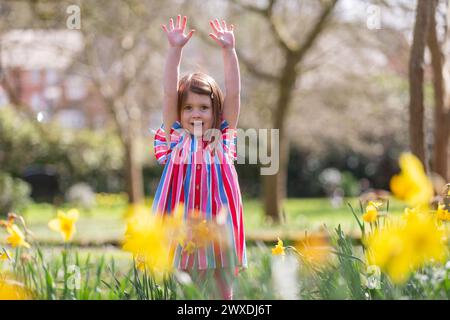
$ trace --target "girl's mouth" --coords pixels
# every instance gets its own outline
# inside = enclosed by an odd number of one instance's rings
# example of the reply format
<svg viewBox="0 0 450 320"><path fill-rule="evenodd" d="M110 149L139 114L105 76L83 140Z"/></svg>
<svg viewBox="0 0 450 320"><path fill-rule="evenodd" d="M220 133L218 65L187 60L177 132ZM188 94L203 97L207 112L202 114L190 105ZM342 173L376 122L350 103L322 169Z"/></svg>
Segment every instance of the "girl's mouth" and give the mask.
<svg viewBox="0 0 450 320"><path fill-rule="evenodd" d="M191 122L190 123L194 128L198 127L199 128L203 128L204 124L203 121L196 121L198 120Z"/></svg>

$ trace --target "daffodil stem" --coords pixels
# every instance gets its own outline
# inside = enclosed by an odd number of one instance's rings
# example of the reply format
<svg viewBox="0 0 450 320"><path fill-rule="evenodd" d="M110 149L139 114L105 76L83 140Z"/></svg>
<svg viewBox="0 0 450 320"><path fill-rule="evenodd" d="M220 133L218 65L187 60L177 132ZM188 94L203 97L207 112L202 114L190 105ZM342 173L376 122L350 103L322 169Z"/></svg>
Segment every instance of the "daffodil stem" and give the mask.
<svg viewBox="0 0 450 320"><path fill-rule="evenodd" d="M354 256L345 254L334 250L331 250L331 253L336 254L336 255L352 259L356 260L360 262L365 265L367 264L362 260Z"/></svg>

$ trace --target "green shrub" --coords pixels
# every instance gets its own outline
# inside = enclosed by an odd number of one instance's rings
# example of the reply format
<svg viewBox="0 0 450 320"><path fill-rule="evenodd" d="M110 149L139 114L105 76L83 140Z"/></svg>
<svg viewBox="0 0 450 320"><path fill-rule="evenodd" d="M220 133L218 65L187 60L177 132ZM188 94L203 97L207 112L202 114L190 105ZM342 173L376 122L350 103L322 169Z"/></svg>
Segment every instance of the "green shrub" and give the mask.
<svg viewBox="0 0 450 320"><path fill-rule="evenodd" d="M60 185L64 194L71 185L82 181L88 183L97 191L118 192L116 186L121 185L124 154L122 143L113 129L102 129L98 130L62 128L55 122L42 123L22 114L11 107L3 106L0 112L0 168L15 177L21 177L24 171L32 165L40 166L51 165L57 172L60 178Z"/></svg>
<svg viewBox="0 0 450 320"><path fill-rule="evenodd" d="M3 172L0 172L0 216L6 216L10 212L20 210L24 207L31 202L30 195L31 189L28 183L22 180L11 176Z"/></svg>

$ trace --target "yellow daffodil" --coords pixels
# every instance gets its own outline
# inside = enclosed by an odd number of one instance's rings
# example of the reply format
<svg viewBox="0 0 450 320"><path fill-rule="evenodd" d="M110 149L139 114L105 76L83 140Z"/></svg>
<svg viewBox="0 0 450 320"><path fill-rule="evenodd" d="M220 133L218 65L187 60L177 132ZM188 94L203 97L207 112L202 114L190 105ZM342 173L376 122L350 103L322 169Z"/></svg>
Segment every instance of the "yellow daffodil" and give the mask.
<svg viewBox="0 0 450 320"><path fill-rule="evenodd" d="M128 205L127 208L124 213L124 218L127 219L131 219L136 216L149 214L151 212L151 208L147 206L143 203L132 203Z"/></svg>
<svg viewBox="0 0 450 320"><path fill-rule="evenodd" d="M375 222L378 216L378 212L377 208L373 204L369 204L366 208L366 212L362 215L363 220L369 223L371 223Z"/></svg>
<svg viewBox="0 0 450 320"><path fill-rule="evenodd" d="M26 289L23 284L20 283L16 281L10 280L12 279L7 279L2 275L0 275L0 300L26 300L31 299L31 297Z"/></svg>
<svg viewBox="0 0 450 320"><path fill-rule="evenodd" d="M194 252L195 248L195 243L192 241L188 241L186 245L184 246L183 250L188 254L192 254Z"/></svg>
<svg viewBox="0 0 450 320"><path fill-rule="evenodd" d="M426 174L423 166L419 159L410 153L405 153L400 156L400 162L401 173L391 178L390 185L391 190L396 197L407 202L411 206L427 206L434 194L433 186Z"/></svg>
<svg viewBox="0 0 450 320"><path fill-rule="evenodd" d="M145 270L145 257L143 255L139 254L135 256L135 265L138 270L143 271Z"/></svg>
<svg viewBox="0 0 450 320"><path fill-rule="evenodd" d="M420 214L409 220L403 230L405 238L409 241L415 252L413 261L415 265L420 266L432 260L439 262L443 262L446 256L446 244L444 243L445 235L442 229L439 228L434 219L428 215Z"/></svg>
<svg viewBox="0 0 450 320"><path fill-rule="evenodd" d="M213 225L208 223L207 221L203 219L199 222L194 223L193 227L192 228L192 237L199 248L200 247L206 247L210 242L215 240L215 234L213 230Z"/></svg>
<svg viewBox="0 0 450 320"><path fill-rule="evenodd" d="M8 244L10 244L13 248L16 247L23 247L30 248L30 244L25 241L25 237L21 230L19 229L17 225L13 224L13 225L7 227L6 229L9 235L6 240Z"/></svg>
<svg viewBox="0 0 450 320"><path fill-rule="evenodd" d="M419 215L419 209L417 208L405 208L402 217L403 219L407 220L409 219L417 216L418 213Z"/></svg>
<svg viewBox="0 0 450 320"><path fill-rule="evenodd" d="M14 224L16 217L17 219L17 215L13 213L9 213L8 216L7 220L0 220L0 227L4 227L5 228L11 227Z"/></svg>
<svg viewBox="0 0 450 320"><path fill-rule="evenodd" d="M275 255L285 255L285 247L283 245L283 241L279 238L278 237L278 242L272 250L272 254Z"/></svg>
<svg viewBox="0 0 450 320"><path fill-rule="evenodd" d="M450 215L449 211L445 209L445 205L444 204L440 204L436 212L436 216L438 220L443 221L450 221Z"/></svg>
<svg viewBox="0 0 450 320"><path fill-rule="evenodd" d="M11 255L10 252L5 249L4 249L0 251L0 261L4 261L9 260L11 259Z"/></svg>
<svg viewBox="0 0 450 320"><path fill-rule="evenodd" d="M5 228L10 227L14 224L11 222L10 221L10 220L0 220L0 227L4 227Z"/></svg>
<svg viewBox="0 0 450 320"><path fill-rule="evenodd" d="M79 217L79 213L77 209L72 209L67 212L67 214L62 211L58 211L57 218L52 220L48 223L48 227L54 231L59 232L63 238L65 242L70 241L75 233L76 229L75 223L76 223Z"/></svg>
<svg viewBox="0 0 450 320"><path fill-rule="evenodd" d="M370 201L369 200L368 205L372 205L373 206L378 210L383 206L383 202L378 200L373 200L375 201Z"/></svg>
<svg viewBox="0 0 450 320"><path fill-rule="evenodd" d="M444 242L445 236L441 228L440 230L434 220L427 215L410 210L406 218L394 222L382 229L377 229L365 239L367 258L369 264L377 265L384 271L388 273L394 283L402 283L407 280L410 274L416 269L434 261L444 261L446 254L446 246Z"/></svg>
<svg viewBox="0 0 450 320"><path fill-rule="evenodd" d="M322 234L314 234L312 235L308 235L305 239L301 241L296 244L296 248L304 260L306 262L317 266L322 265L328 261L329 261L331 252L330 248L331 248L327 238Z"/></svg>
<svg viewBox="0 0 450 320"><path fill-rule="evenodd" d="M184 243L186 236L186 224L184 218L184 206L180 204L176 207L172 213L164 216L164 222L167 228L167 231L171 233L171 237L175 243L182 244Z"/></svg>
<svg viewBox="0 0 450 320"><path fill-rule="evenodd" d="M149 270L159 272L172 271L173 250L171 248L171 242L170 231L164 223L162 218L148 214L146 215L140 215L130 219L127 225L123 250L130 252L141 261L142 261Z"/></svg>

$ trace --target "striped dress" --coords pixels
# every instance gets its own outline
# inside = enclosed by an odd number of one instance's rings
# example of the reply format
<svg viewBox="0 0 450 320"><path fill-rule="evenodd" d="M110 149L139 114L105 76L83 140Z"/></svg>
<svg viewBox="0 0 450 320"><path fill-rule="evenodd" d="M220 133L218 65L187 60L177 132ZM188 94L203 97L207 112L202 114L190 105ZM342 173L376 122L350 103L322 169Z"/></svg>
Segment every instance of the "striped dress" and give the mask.
<svg viewBox="0 0 450 320"><path fill-rule="evenodd" d="M202 219L215 222L221 212L224 227L229 240L226 246L216 242L212 242L208 245L187 251L178 244L175 250L174 261L174 267L182 270L191 269L203 270L213 268L234 268L236 273L243 268L247 268L247 263L245 239L243 220L243 208L237 174L233 163L236 158L236 130L229 129L228 123L224 120L211 143L200 138L194 136L181 127L180 122L176 121L170 130L170 147L166 142L166 135L163 124L156 132L154 142L154 150L157 161L165 166L155 195L152 210L154 214L160 213L169 214L179 205L183 205L185 220L193 212L200 214Z"/></svg>

